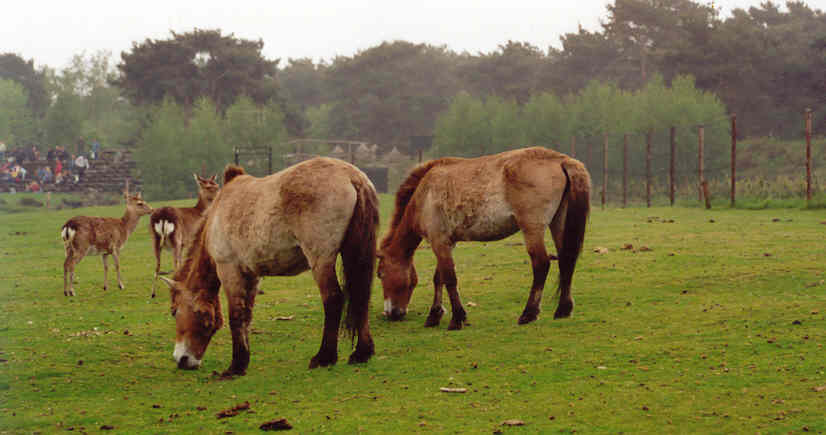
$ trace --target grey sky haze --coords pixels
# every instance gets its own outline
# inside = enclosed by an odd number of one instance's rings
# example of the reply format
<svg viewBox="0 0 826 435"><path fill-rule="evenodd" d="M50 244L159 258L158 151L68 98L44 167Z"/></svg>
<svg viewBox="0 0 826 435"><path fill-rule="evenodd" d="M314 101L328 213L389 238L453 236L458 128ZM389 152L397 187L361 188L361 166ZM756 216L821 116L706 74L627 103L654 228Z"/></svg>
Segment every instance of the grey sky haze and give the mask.
<svg viewBox="0 0 826 435"><path fill-rule="evenodd" d="M146 0L139 2L123 2L108 0L81 0L72 2L11 0L4 3L0 31L0 52L11 52L33 60L38 67L44 65L59 69L65 67L73 55L109 50L118 62L121 52L146 39L168 39L172 30L181 33L197 28L221 30L241 38L264 40L264 55L270 59L281 58L284 66L286 59L308 57L316 61L333 59L336 55L349 56L385 41L400 40L446 46L457 52L490 52L509 40L528 42L544 50L549 46L560 47L559 36L576 31L578 24L589 30L596 30L607 15L605 5L612 2L608 0L555 1L551 0L436 0L404 1L348 0L344 1L316 0L277 1L235 0L225 1L199 0ZM732 9L759 5L761 0L714 0L726 17ZM807 0L811 8L826 9L826 0Z"/></svg>

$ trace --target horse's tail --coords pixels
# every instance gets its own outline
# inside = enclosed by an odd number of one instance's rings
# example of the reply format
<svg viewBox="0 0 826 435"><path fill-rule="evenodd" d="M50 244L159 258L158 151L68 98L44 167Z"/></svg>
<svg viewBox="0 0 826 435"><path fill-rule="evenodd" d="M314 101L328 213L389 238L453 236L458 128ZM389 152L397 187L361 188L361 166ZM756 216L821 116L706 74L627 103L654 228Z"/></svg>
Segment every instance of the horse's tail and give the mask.
<svg viewBox="0 0 826 435"><path fill-rule="evenodd" d="M590 212L590 197L591 183L590 174L582 163L572 158L567 158L560 164L567 178L562 207L565 213L561 248L558 254L559 277L558 290L560 297L560 302L554 318L568 317L573 309L573 303L570 293L573 275L577 260L582 250L588 217Z"/></svg>
<svg viewBox="0 0 826 435"><path fill-rule="evenodd" d="M376 238L379 222L378 199L375 189L367 178L353 178L352 184L358 194L353 214L351 218L341 247L344 281L344 291L349 300L344 324L354 339L368 324L369 308L376 258Z"/></svg>

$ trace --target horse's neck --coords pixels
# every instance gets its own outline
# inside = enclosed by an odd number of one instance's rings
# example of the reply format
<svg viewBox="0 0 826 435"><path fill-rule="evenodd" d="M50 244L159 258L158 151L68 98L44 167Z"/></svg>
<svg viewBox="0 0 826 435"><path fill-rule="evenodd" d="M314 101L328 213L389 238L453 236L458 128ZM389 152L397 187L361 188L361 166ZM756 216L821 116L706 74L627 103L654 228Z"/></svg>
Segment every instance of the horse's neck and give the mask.
<svg viewBox="0 0 826 435"><path fill-rule="evenodd" d="M188 254L184 265L179 271L180 276L175 277L176 280L185 280L187 288L194 289L204 289L211 292L217 292L220 286L216 267L206 248L204 233L204 226L202 225L199 231L196 239Z"/></svg>
<svg viewBox="0 0 826 435"><path fill-rule="evenodd" d="M411 226L408 218L404 218L395 228L387 246L383 250L392 255L405 258L412 258L417 248L423 239Z"/></svg>

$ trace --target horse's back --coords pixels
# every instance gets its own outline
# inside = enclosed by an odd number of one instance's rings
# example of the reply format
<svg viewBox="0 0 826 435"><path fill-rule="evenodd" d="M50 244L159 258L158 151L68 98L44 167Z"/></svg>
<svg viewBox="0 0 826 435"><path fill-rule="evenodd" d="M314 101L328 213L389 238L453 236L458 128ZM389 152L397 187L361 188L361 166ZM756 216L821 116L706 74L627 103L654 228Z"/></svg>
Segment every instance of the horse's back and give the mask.
<svg viewBox="0 0 826 435"><path fill-rule="evenodd" d="M471 159L453 160L446 164L436 166L424 177L420 186L422 190L416 193L421 209L422 230L432 237L436 232L448 232L453 241L466 240L494 240L506 237L516 232L522 225L549 224L562 200L567 178L562 168L562 162L571 158L563 154L546 148L535 147L510 151Z"/></svg>
<svg viewBox="0 0 826 435"><path fill-rule="evenodd" d="M208 220L208 244L211 254L216 261L238 263L267 275L292 275L306 269L307 263L312 264L313 258L302 258L306 255L313 257L336 254L353 212L357 194L352 180L364 182L365 176L357 168L340 160L325 158L316 158L301 163L269 176L261 178L244 175L237 176L224 186L214 201Z"/></svg>

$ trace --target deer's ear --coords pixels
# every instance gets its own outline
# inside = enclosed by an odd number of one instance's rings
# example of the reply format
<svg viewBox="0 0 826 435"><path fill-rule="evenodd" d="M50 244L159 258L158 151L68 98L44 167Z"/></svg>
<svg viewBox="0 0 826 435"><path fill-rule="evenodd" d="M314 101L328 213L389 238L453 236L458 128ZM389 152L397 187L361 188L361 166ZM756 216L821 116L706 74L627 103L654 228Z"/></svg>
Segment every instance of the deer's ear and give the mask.
<svg viewBox="0 0 826 435"><path fill-rule="evenodd" d="M177 283L177 282L173 280L163 276L159 276L158 278L165 282L170 288L174 290Z"/></svg>

